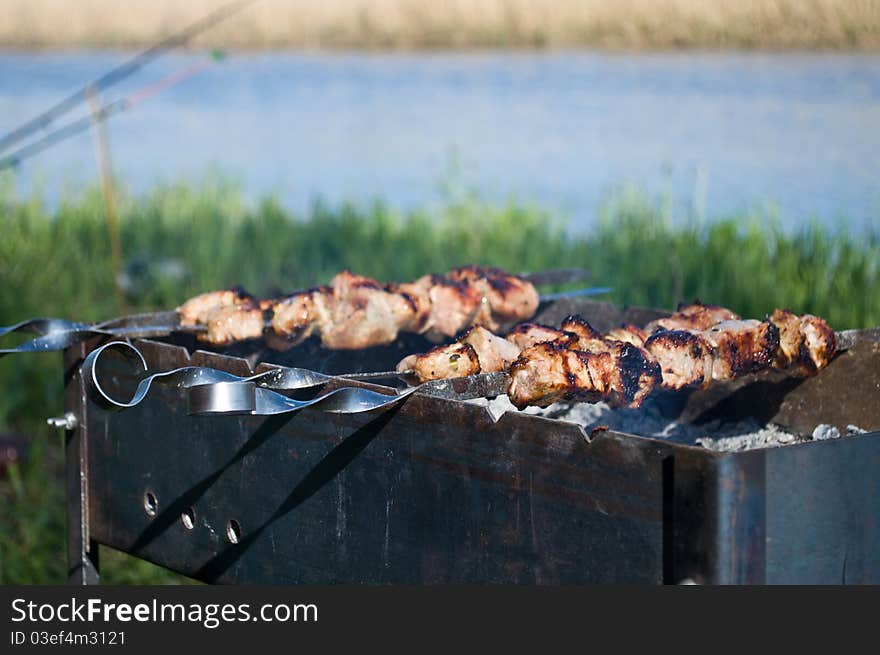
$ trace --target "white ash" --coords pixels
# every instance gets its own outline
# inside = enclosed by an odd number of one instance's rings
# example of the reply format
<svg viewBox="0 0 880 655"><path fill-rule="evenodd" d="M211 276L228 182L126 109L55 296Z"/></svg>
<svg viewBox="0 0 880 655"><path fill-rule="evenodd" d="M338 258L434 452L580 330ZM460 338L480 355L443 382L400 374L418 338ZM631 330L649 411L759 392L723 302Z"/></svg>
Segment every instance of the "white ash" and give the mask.
<svg viewBox="0 0 880 655"><path fill-rule="evenodd" d="M839 429L833 426L825 424L819 424L814 430L812 434L812 440L819 440L838 439L841 435Z"/></svg>
<svg viewBox="0 0 880 655"><path fill-rule="evenodd" d="M774 424L765 424L753 419L730 421L716 420L699 424L680 423L662 415L657 407L647 404L640 409L612 408L605 403L571 403L563 402L554 404L546 408L528 407L522 413L556 419L581 425L588 432L596 427L605 426L613 430L644 436L668 439L677 442L700 446L717 451L736 451L757 448L781 446L808 441L841 437L840 431L835 427L823 424L816 427L811 437L803 437ZM505 394L492 400L478 399L469 401L486 407L495 421L506 412L519 412ZM847 435L865 433L860 427L848 425Z"/></svg>

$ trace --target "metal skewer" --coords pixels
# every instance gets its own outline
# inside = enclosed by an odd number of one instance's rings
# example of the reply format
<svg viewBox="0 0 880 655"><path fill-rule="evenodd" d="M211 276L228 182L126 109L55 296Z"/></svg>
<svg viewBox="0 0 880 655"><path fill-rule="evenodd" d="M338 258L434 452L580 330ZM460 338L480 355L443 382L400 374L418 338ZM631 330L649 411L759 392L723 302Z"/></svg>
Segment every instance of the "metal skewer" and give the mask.
<svg viewBox="0 0 880 655"><path fill-rule="evenodd" d="M47 352L62 350L94 336L112 336L126 339L160 337L166 337L173 333L186 333L195 334L206 331L206 326L180 326L176 312L172 311L113 319L95 324L88 324L55 318L34 318L5 327L0 327L0 336L18 332L38 334L37 338L15 347L0 349L0 357L11 354ZM588 276L589 272L583 269L563 269L556 271L547 271L521 276L536 285L569 283ZM552 302L563 299L605 294L611 291L611 287L592 287L579 290L541 295L540 303ZM146 321L146 325L130 325L139 322L138 319Z"/></svg>
<svg viewBox="0 0 880 655"><path fill-rule="evenodd" d="M109 350L115 350L139 362L144 371L149 370L143 355L131 344L119 341L106 344L89 353L82 366L83 382L91 398L103 408L114 411L135 407L147 397L154 383L187 390L190 415L236 414L267 416L296 412L308 408L326 412L345 414L361 413L391 407L418 390L418 385L391 395L359 387L341 387L309 400L298 400L284 396L276 391L311 388L327 383L336 377L300 368L280 368L247 377L240 377L214 368L189 366L151 374L140 381L130 400L118 400L104 389L98 371L98 363L103 353Z"/></svg>

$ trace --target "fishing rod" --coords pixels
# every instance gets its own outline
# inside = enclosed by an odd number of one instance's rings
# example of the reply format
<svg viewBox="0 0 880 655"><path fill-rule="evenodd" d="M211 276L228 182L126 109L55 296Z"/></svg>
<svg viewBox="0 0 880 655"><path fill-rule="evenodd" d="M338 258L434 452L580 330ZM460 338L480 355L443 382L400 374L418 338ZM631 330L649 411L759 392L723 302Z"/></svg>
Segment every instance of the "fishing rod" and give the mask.
<svg viewBox="0 0 880 655"><path fill-rule="evenodd" d="M47 128L60 116L66 113L88 98L90 92L97 93L129 76L167 51L185 44L195 36L246 8L258 0L236 0L220 7L179 32L160 41L134 57L106 73L93 82L85 85L44 112L15 129L0 137L0 153L36 131ZM36 152L49 146L45 145Z"/></svg>
<svg viewBox="0 0 880 655"><path fill-rule="evenodd" d="M111 116L128 110L160 92L180 83L221 59L224 55L219 51L214 51L209 59L195 62L156 82L142 88L123 98L107 103L91 115L81 118L51 132L44 137L0 158L0 170L16 167L25 160L66 139L90 128L93 122L105 120Z"/></svg>

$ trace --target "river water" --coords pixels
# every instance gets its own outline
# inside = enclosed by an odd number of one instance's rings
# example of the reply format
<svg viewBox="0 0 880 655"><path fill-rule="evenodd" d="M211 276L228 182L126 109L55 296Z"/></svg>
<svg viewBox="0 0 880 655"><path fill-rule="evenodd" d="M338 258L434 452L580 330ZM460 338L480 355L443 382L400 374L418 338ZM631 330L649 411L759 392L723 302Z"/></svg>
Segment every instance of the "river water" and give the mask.
<svg viewBox="0 0 880 655"><path fill-rule="evenodd" d="M233 178L252 200L273 193L288 207L301 212L315 200L368 202L378 197L401 209L442 203L444 182L472 187L489 199L534 202L565 213L576 230L590 226L604 197L625 185L668 196L674 204L709 219L757 206L772 206L787 227L814 216L827 223L845 219L856 226L880 220L880 56L856 54L562 53L372 54L237 53L110 120L108 129L115 174L136 193L157 183L203 179L209 169ZM123 52L24 53L0 52L0 132L6 132L131 55ZM96 181L92 137L86 132L22 164L13 175L20 193L41 192L52 205L66 192ZM104 102L134 92L205 58L190 52L166 56L103 95Z"/></svg>

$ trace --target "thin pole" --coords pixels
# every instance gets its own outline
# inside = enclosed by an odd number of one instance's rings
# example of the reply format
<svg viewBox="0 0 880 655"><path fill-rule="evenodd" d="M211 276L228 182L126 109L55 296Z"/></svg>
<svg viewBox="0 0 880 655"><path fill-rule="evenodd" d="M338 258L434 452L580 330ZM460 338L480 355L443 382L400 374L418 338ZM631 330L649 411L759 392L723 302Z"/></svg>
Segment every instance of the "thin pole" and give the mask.
<svg viewBox="0 0 880 655"><path fill-rule="evenodd" d="M101 114L96 92L93 88L89 87L86 93L89 105L92 124L96 159L105 211L105 215L110 245L111 263L114 293L118 314L125 313L126 305L120 285L120 281L122 270L121 242L115 206L112 178L112 169L103 118Z"/></svg>
<svg viewBox="0 0 880 655"><path fill-rule="evenodd" d="M129 110L160 92L184 81L223 57L222 52L214 52L209 59L191 64L178 71L123 98L112 101L100 108L95 116L102 122L119 113ZM88 129L93 125L95 112L92 116L87 116L71 122L51 132L45 136L5 156L0 156L0 170L16 167L26 160L68 138Z"/></svg>
<svg viewBox="0 0 880 655"><path fill-rule="evenodd" d="M127 77L169 50L186 44L196 35L225 20L258 0L239 0L222 6L179 32L164 39L90 83L74 92L47 110L24 124L0 137L0 152L37 131L46 129L60 116L66 113L86 99L89 89L99 92Z"/></svg>

